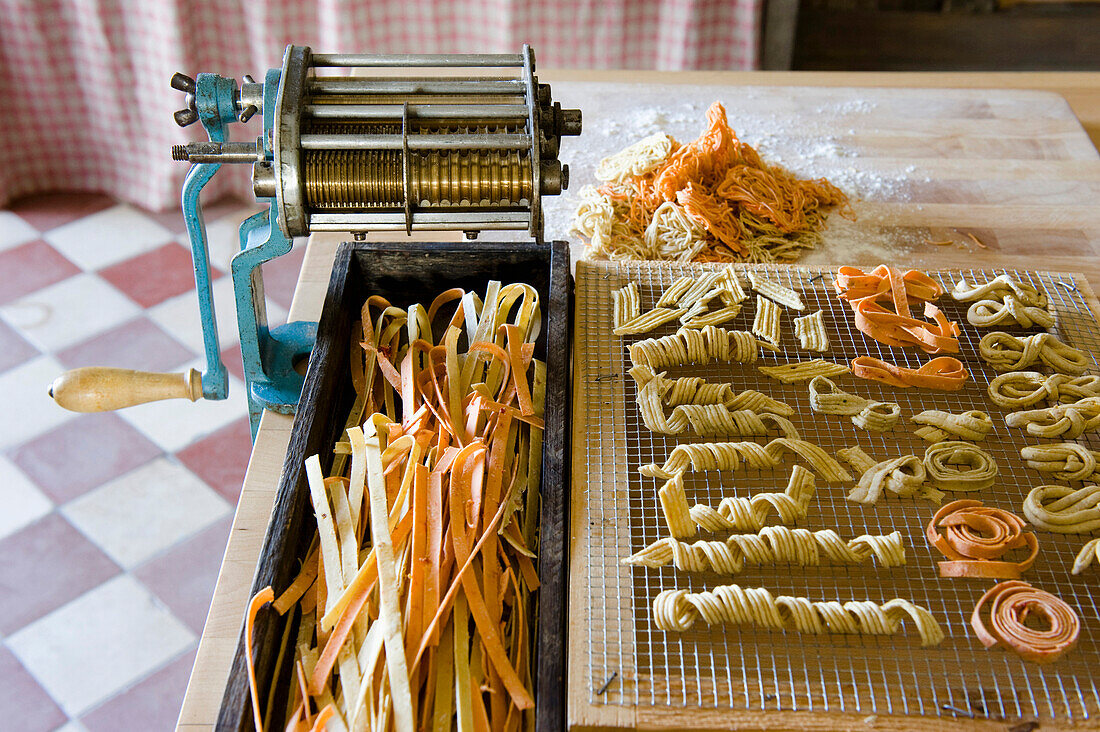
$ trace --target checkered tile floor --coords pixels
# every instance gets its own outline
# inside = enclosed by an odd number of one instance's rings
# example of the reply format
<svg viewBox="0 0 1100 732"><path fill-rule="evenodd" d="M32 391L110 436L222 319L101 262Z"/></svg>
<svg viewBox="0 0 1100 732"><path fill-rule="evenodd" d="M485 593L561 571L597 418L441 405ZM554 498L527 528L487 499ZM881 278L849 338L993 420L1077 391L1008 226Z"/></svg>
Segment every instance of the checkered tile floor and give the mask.
<svg viewBox="0 0 1100 732"><path fill-rule="evenodd" d="M58 408L47 396L47 385L64 369L87 365L106 365L167 372L201 365L202 340L187 241L180 213L152 215L99 195L59 194L25 199L0 212L0 560L0 727L24 731L173 730L209 603L251 448L228 263L236 248L236 226L254 209L234 200L207 207L212 262L218 269L214 289L231 395L227 402L160 402L111 413L79 415ZM303 254L301 248L265 267L271 322L284 321Z"/></svg>

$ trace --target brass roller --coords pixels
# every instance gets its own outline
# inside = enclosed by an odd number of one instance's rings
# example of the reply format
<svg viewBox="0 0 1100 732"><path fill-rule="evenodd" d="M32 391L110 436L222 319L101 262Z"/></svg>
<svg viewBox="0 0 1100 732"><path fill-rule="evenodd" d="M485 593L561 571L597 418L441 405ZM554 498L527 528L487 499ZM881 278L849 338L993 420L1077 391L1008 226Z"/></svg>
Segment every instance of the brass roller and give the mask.
<svg viewBox="0 0 1100 732"><path fill-rule="evenodd" d="M531 199L533 187L526 151L427 151L409 153L411 198L419 206L457 206L486 204L500 206L518 206ZM402 207L404 200L404 185L400 151L325 150L304 152L306 205L318 209L338 211Z"/></svg>

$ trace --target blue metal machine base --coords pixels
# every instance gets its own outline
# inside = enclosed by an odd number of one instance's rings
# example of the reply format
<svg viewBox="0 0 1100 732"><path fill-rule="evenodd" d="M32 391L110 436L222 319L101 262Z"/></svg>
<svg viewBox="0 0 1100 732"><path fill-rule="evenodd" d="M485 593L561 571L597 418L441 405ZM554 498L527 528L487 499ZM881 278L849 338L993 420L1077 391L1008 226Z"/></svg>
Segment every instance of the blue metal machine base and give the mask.
<svg viewBox="0 0 1100 732"><path fill-rule="evenodd" d="M264 408L285 414L294 414L303 384L304 378L295 368L312 350L316 337L317 322L300 321L272 328L268 325L261 264L289 252L294 242L282 232L277 222L275 199L261 199L268 208L245 220L239 228L240 251L230 260L253 440ZM228 394L228 375L222 360L211 283L207 234L199 194L221 166L214 163L198 163L190 170L183 189L182 206L191 246L200 314L202 320L206 366L202 374L203 398L213 400L225 399ZM226 125L236 120L235 81L212 74L199 74L196 80L196 111L211 141L222 142L226 140ZM271 129L280 70L272 69L265 80L265 129ZM265 151L270 155L270 145L264 145Z"/></svg>

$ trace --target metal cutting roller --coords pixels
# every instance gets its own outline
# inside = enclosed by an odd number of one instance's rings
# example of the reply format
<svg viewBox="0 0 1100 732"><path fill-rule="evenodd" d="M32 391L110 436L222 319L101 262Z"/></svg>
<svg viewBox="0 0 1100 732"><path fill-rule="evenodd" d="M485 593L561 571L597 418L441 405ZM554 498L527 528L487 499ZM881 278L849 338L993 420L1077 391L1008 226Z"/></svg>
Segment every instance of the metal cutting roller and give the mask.
<svg viewBox="0 0 1100 732"><path fill-rule="evenodd" d="M557 159L561 137L581 134L581 112L553 102L549 85L537 83L533 51L526 45L520 54L440 55L364 55L314 54L309 47L291 45L285 51L281 68L269 69L260 83L246 75L242 84L217 74L173 75L171 86L186 95L186 106L173 115L180 126L202 123L210 140L172 147L173 159L192 163L183 188L182 206L193 255L206 362L203 373L163 374L98 367L76 369L60 376L49 390L60 406L77 411L106 411L165 398L225 399L229 380L222 360L209 271L209 252L199 193L223 164L251 164L254 194L267 208L242 222L239 231L240 250L230 262L253 435L263 409L293 414L304 380L296 367L310 354L316 334L316 322L295 322L269 328L260 265L290 251L294 238L322 231L348 231L358 239L379 231L463 231L470 239L487 230L518 230L541 242L543 230L541 195L556 195L568 186L568 168ZM229 141L228 127L262 114L263 134L253 142Z"/></svg>

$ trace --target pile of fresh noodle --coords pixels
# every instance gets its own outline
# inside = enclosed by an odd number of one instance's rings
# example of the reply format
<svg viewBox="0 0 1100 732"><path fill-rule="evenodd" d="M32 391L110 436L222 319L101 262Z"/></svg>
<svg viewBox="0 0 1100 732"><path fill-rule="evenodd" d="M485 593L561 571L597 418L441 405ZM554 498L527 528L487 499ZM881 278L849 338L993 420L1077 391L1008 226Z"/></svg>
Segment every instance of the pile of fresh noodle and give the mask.
<svg viewBox="0 0 1100 732"><path fill-rule="evenodd" d="M804 249L813 248L822 238L820 232L830 211L838 207L848 213L848 196L826 179L801 180L779 167L765 164L753 148L739 140L728 124L724 107L716 101L707 111L708 129L697 139L683 146L665 133L654 134L600 162L595 175L604 185L583 187L572 230L588 238L587 255L621 259L660 259L686 262L731 261L770 262L796 260Z"/></svg>

